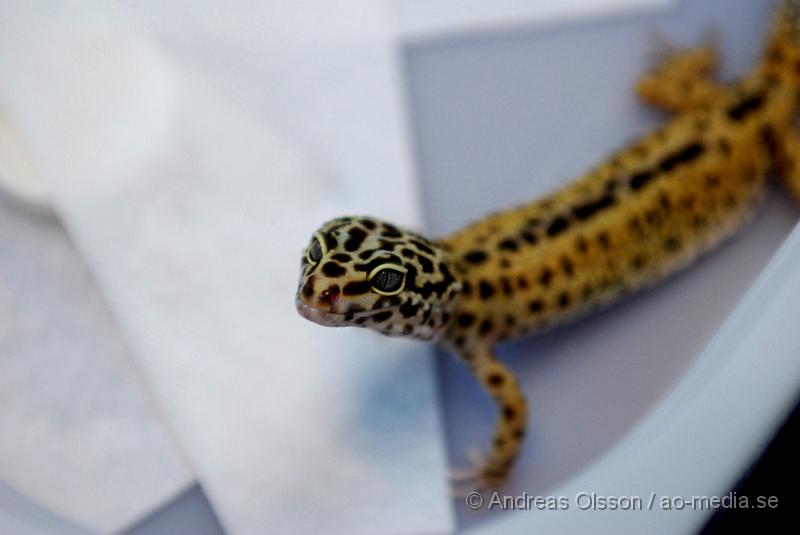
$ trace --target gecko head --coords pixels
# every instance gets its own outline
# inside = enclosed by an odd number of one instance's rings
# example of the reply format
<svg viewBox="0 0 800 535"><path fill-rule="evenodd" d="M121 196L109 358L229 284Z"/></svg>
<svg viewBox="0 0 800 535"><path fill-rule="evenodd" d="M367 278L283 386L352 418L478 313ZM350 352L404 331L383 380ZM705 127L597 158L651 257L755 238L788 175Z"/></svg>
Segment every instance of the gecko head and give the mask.
<svg viewBox="0 0 800 535"><path fill-rule="evenodd" d="M296 296L296 307L301 316L320 324L330 326L359 326L371 328L385 334L435 339L449 322L454 300L462 287L448 263L446 250L420 235L369 217L341 217L325 223L314 233L302 254L300 279Z"/></svg>

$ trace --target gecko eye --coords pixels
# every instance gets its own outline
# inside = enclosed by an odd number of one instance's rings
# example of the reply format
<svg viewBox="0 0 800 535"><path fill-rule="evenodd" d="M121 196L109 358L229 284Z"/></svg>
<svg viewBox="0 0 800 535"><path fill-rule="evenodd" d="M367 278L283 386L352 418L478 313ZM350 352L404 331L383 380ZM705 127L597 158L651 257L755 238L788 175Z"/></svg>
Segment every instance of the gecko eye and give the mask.
<svg viewBox="0 0 800 535"><path fill-rule="evenodd" d="M320 239L319 235L315 233L314 237L307 251L306 258L309 263L313 265L319 262L325 254L324 245L323 246L324 241Z"/></svg>
<svg viewBox="0 0 800 535"><path fill-rule="evenodd" d="M407 270L401 266L393 264L384 264L375 268L371 273L368 278L375 292L382 295L395 295L401 292L404 288L405 276Z"/></svg>

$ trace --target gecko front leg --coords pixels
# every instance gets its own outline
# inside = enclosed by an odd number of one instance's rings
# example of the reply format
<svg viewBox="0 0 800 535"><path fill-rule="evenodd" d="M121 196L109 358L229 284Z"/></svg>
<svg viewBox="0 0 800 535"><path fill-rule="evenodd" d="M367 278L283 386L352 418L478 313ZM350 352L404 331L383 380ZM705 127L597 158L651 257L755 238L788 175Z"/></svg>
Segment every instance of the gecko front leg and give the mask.
<svg viewBox="0 0 800 535"><path fill-rule="evenodd" d="M498 488L503 485L518 455L527 428L527 404L518 382L511 371L503 364L496 359L489 347L460 353L460 357L469 367L481 385L498 405L498 416L491 445L485 458L480 461L480 465L473 468L465 479L471 484L482 489Z"/></svg>
<svg viewBox="0 0 800 535"><path fill-rule="evenodd" d="M717 63L717 54L713 45L709 44L701 47L686 49L668 53L664 59L654 69L640 77L636 86L637 93L644 102L671 112L681 112L709 102L723 92L724 88L712 79Z"/></svg>

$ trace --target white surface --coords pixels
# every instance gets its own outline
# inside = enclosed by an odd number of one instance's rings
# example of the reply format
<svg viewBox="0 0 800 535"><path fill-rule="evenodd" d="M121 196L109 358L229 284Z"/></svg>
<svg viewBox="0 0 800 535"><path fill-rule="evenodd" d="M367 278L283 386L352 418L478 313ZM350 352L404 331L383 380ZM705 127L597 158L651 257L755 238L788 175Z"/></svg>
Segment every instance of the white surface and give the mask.
<svg viewBox="0 0 800 535"><path fill-rule="evenodd" d="M711 511L686 509L679 511L661 510L662 497L725 496L743 464L752 461L796 402L800 380L800 339L797 332L797 304L800 297L800 230L798 226L722 328L676 388L635 430L589 469L547 494L567 497L572 508L565 511L534 511L510 515L495 524L472 531L475 535L547 533L588 533L600 525L609 533L692 533L700 528ZM601 496L638 496L643 498L644 510L597 511L577 509L575 497L582 492L594 492ZM652 509L648 508L652 493L656 496Z"/></svg>
<svg viewBox="0 0 800 535"><path fill-rule="evenodd" d="M158 3L138 3L132 6L168 56L196 72L256 123L264 124L311 160L314 173L361 209L377 215L396 191L404 202L403 222L418 222L419 216L407 131L399 47L391 31L388 9L384 1L364 0L301 0L290 2L275 0L238 0L222 5L214 0L174 0ZM330 206L330 213L340 213L347 208ZM319 224L308 216L309 227Z"/></svg>
<svg viewBox="0 0 800 535"><path fill-rule="evenodd" d="M9 25L17 40L56 41L61 45L47 56L20 57L18 41L14 53L0 53L0 68L15 75L0 80L0 98L54 196L58 208L97 277L132 344L138 360L227 530L234 534L275 532L390 533L446 532L451 528L443 449L429 360L421 346L355 331L330 331L300 319L292 306L300 254L313 229L326 218L348 212L373 212L405 225L417 219L404 142L393 49L383 28L383 12L354 1L313 22L315 27L287 29L294 22L308 20L300 6L277 19L242 10L242 24L258 20L301 40L282 43L305 77L292 79L288 69L274 83L298 88L312 80L319 95L336 95L332 101L291 100L295 110L308 109L298 124L313 131L313 114L324 110L316 137L305 130L297 132L328 148L319 157L325 172L315 176L261 124L243 117L204 90L204 79L174 74L129 20L107 16L39 26L58 33L47 37L18 22ZM332 31L318 50L312 29ZM311 53L291 56L292 47Z"/></svg>
<svg viewBox="0 0 800 535"><path fill-rule="evenodd" d="M101 533L116 532L139 520L187 487L194 478L134 364L127 344L123 339L84 262L59 224L40 210L27 211L16 205L0 190L0 418L0 479L71 521ZM19 91L12 84L26 76L47 77L36 69L57 71L59 63L51 63L50 47L60 48L62 35L45 25L22 35L14 33L27 25L10 30L12 6L6 3L0 10L0 62L2 66L2 91ZM19 159L4 159L5 170L23 173L10 175L21 179L23 199L40 205L46 197L38 195L47 189L31 181L34 171L22 139L17 138L0 157L9 157L15 150ZM57 136L50 143L70 153L70 136ZM12 101L0 98L0 107L11 114ZM148 60L147 51L133 48L132 55ZM16 129L6 122L7 143ZM97 83L94 87L102 96L109 89ZM51 112L42 101L44 115ZM8 75L15 71L21 78Z"/></svg>
<svg viewBox="0 0 800 535"><path fill-rule="evenodd" d="M406 41L416 41L441 38L450 34L492 30L497 31L555 22L564 22L572 20L595 18L599 15L606 16L614 13L642 9L651 9L668 5L677 0L495 0L491 1L479 0L388 0L394 15L394 24L399 35Z"/></svg>
<svg viewBox="0 0 800 535"><path fill-rule="evenodd" d="M62 228L53 218L33 215L0 194L0 392L0 479L71 521L101 533L117 532L138 520L190 485L194 479L131 359L130 351L118 330L86 266Z"/></svg>
<svg viewBox="0 0 800 535"><path fill-rule="evenodd" d="M0 480L0 526L3 534L16 535L90 535L90 533L47 510L38 504L19 494Z"/></svg>

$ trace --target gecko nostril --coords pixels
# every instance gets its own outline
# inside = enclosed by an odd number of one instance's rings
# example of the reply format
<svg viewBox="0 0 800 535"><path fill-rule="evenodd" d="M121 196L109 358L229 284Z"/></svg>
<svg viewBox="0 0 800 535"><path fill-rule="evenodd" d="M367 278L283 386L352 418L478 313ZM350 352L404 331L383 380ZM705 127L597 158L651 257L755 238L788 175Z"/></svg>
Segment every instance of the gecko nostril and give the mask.
<svg viewBox="0 0 800 535"><path fill-rule="evenodd" d="M340 296L340 289L338 285L333 285L320 293L320 300L324 303L326 303L332 306L337 302Z"/></svg>

